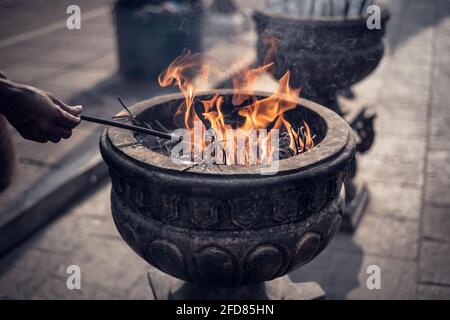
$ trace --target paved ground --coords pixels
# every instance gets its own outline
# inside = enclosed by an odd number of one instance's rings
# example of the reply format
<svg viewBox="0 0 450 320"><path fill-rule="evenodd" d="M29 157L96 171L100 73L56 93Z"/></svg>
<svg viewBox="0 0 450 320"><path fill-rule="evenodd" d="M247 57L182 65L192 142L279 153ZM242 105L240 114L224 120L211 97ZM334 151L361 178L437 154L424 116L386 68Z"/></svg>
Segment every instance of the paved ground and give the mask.
<svg viewBox="0 0 450 320"><path fill-rule="evenodd" d="M311 263L290 275L294 281L318 281L326 290L329 298L367 299L409 299L450 298L450 154L449 131L450 111L447 105L450 100L449 86L450 82L450 5L449 1L399 0L390 2L393 16L389 26L386 56L376 73L354 88L358 98L351 103L367 103L377 108L377 141L371 151L360 160L360 176L368 181L372 199L366 214L355 235L339 234L325 251ZM124 244L113 225L109 205L109 182L103 187L82 199L60 217L19 247L0 259L0 298L89 298L151 298L145 276L148 266ZM8 66L5 71L13 78L47 88L64 97L82 101L95 101L91 93L78 94L110 78L116 68L113 37L110 19L105 15L90 21L92 29L87 26L83 34L54 33L40 39L0 50L3 63ZM108 85L94 107L87 109L96 114L112 114L116 109L112 92L123 92L130 101L141 99L145 91L138 89L139 94L129 95L130 87ZM80 265L82 272L82 290L66 290L66 267L73 264ZM367 266L374 264L380 266L382 274L382 290L368 290L366 286ZM44 43L61 43L55 48L50 48Z"/></svg>
<svg viewBox="0 0 450 320"><path fill-rule="evenodd" d="M368 211L356 233L352 236L340 234L326 251L302 270L292 275L295 280L316 280L323 285L331 298L380 298L409 299L450 298L450 248L449 244L450 226L450 191L449 162L450 152L448 119L450 111L447 104L450 98L449 85L450 3L446 1L390 1L393 17L389 25L387 57L374 75L356 88L359 100L376 106L378 116L376 129L378 135L374 147L360 162L360 173L369 183L372 199ZM367 278L366 267L372 264L380 265L382 272L382 290L367 290L365 283Z"/></svg>

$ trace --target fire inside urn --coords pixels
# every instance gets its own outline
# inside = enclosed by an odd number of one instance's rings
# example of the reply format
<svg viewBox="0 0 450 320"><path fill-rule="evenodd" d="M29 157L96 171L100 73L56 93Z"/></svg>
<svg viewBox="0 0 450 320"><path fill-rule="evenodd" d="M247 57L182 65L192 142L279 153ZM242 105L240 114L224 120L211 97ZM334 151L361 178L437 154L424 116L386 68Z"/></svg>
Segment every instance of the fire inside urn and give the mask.
<svg viewBox="0 0 450 320"><path fill-rule="evenodd" d="M199 55L188 52L175 59L172 63L160 76L158 80L162 87L177 85L185 98L178 103L175 111L171 110L173 124L167 123L167 116L147 118L144 123L148 126L169 132L180 128L185 130L185 134L181 135L184 145L189 147L188 151L184 150L178 155L188 162L199 163L206 162L224 165L232 165L267 164L276 159L281 159L307 152L313 148L321 138L310 125L305 114L301 112L302 107L298 105L299 89L291 88L289 84L290 75L289 71L279 80L278 87L273 94L266 96L257 96L252 88L258 76L272 68L274 63L269 62L258 68L246 70L233 78L234 93L225 95L218 93L206 96L197 94L203 82L207 82L212 68ZM174 145L154 138L138 135L141 143L157 151L173 155ZM274 47L274 42L269 40L268 45Z"/></svg>

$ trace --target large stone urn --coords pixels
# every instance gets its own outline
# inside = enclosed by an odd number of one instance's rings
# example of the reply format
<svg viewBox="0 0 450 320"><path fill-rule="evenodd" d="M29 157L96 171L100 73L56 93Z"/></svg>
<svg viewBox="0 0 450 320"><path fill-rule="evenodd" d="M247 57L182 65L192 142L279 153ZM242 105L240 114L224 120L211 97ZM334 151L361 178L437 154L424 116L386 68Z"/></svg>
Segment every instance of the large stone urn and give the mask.
<svg viewBox="0 0 450 320"><path fill-rule="evenodd" d="M123 238L137 254L162 272L150 273L150 284L157 298L218 299L299 299L308 297L301 285L293 283L284 275L307 263L325 248L340 226L344 203L343 182L355 151L355 137L349 125L332 111L317 104L303 99L298 99L298 107L289 116L293 119L300 115L307 120L319 141L311 151L279 161L279 171L273 175L261 175L259 165L222 165L203 168L174 163L167 155L154 151L142 144L141 135L111 127L102 134L100 145L102 155L109 167L112 180L111 198L114 221ZM150 124L155 118L168 124L182 99L182 95L169 95L146 100L130 108L138 119ZM218 90L227 102L233 92L229 90ZM199 94L205 99L213 95L212 91ZM271 94L256 93L263 98Z"/></svg>
<svg viewBox="0 0 450 320"><path fill-rule="evenodd" d="M384 54L384 45L383 40L390 15L388 8L381 2L377 2L380 15L380 27L372 29L368 28L367 21L369 15L365 13L357 16L345 16L337 14L330 16L301 15L297 16L286 13L275 13L265 10L255 11L253 16L258 36L257 47L258 62L262 63L267 58L269 51L273 52L271 57L275 65L271 70L274 77L279 79L289 70L291 74L291 86L302 88L301 93L302 97L312 100L334 111L345 118L357 135L357 152L361 154L367 152L371 147L375 139L374 122L376 113L366 106L361 106L354 110L344 110L340 104L338 98L339 94L344 92L349 93L352 85L362 80L372 73L379 64ZM365 183L357 178L357 161L352 164L349 176L345 184L347 198L346 211L344 217L343 229L347 231L354 231L363 214L369 198L368 190ZM272 49L274 41L276 42L276 52ZM355 6L359 5L355 2L348 2Z"/></svg>
<svg viewBox="0 0 450 320"><path fill-rule="evenodd" d="M203 22L203 8L200 0L185 0L172 2L157 0L117 0L114 7L114 15L117 34L117 43L120 74L128 79L137 80L153 81L170 63L186 49L196 52L202 51L202 39L201 35Z"/></svg>

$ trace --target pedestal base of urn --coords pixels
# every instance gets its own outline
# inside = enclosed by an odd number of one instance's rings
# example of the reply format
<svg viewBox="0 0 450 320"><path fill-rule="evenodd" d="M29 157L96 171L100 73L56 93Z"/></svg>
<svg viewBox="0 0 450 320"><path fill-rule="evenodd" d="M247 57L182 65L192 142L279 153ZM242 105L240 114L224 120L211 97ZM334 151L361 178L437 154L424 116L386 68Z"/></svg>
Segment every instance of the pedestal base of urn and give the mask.
<svg viewBox="0 0 450 320"><path fill-rule="evenodd" d="M353 232L357 227L365 211L370 198L369 191L365 182L362 182L355 178L354 185L356 191L355 196L352 200L346 202L341 226L339 231L349 232Z"/></svg>
<svg viewBox="0 0 450 320"><path fill-rule="evenodd" d="M315 282L299 283L293 283L287 275L268 282L249 285L236 288L210 288L187 282L178 279L153 268L148 273L148 281L155 300L317 300L325 298L325 293L321 286Z"/></svg>

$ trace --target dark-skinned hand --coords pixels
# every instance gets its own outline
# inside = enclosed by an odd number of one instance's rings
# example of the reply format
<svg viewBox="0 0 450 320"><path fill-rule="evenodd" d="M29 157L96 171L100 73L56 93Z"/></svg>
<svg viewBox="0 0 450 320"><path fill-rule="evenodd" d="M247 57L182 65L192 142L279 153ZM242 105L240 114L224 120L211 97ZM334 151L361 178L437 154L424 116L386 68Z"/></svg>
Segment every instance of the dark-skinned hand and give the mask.
<svg viewBox="0 0 450 320"><path fill-rule="evenodd" d="M72 134L72 129L76 127L80 122L81 106L68 106L50 93L41 90L33 87L12 82L7 79L5 75L0 72L0 113L4 115L12 126L25 138L31 140L43 143L50 141L56 143L63 139L68 139Z"/></svg>

